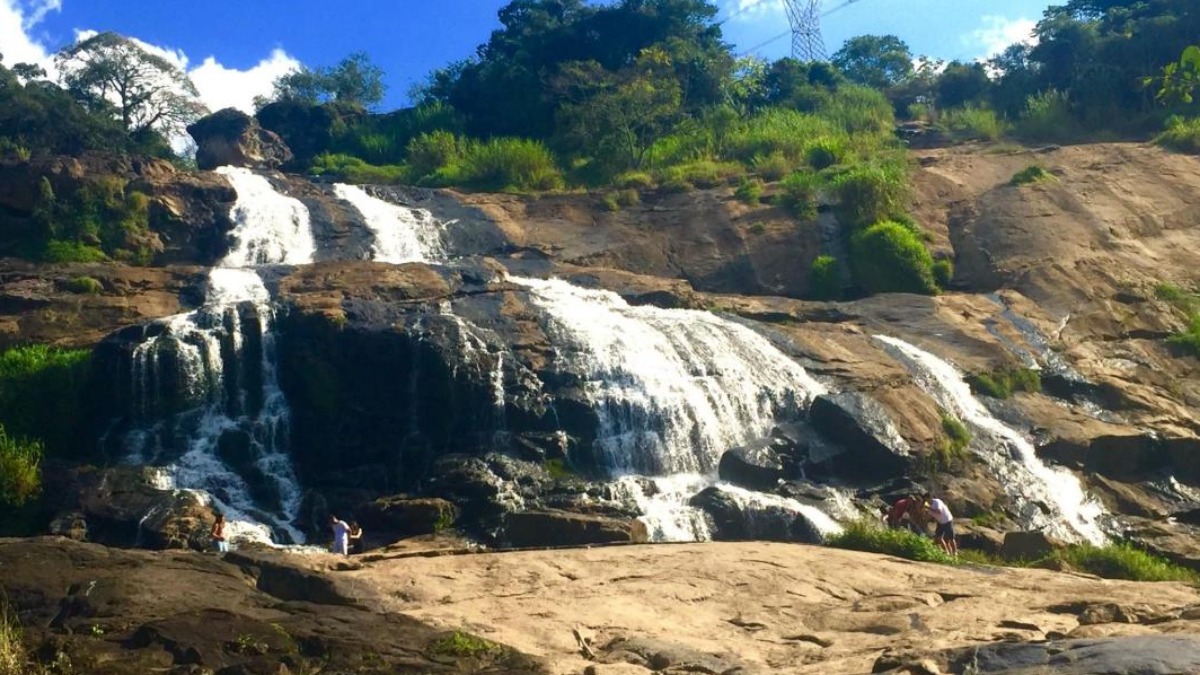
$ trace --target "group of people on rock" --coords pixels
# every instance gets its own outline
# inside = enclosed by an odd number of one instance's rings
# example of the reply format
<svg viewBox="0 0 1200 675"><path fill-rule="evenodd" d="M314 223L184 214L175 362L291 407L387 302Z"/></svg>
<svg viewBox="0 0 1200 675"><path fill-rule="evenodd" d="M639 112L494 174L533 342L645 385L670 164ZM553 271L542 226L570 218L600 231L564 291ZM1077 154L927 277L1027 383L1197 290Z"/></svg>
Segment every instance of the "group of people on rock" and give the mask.
<svg viewBox="0 0 1200 675"><path fill-rule="evenodd" d="M953 516L944 499L933 497L932 493L927 491L919 496L908 494L889 505L881 506L881 512L888 527L894 529L906 529L923 536L928 534L928 525L931 520L936 523L933 537L936 544L949 555L957 557L957 544L953 522Z"/></svg>
<svg viewBox="0 0 1200 675"><path fill-rule="evenodd" d="M343 555L360 554L365 551L362 527L355 521L346 522L340 519L335 515L330 515L329 522L333 536L331 552ZM214 550L219 553L225 553L229 551L229 546L225 531L226 521L223 513L217 513L210 534Z"/></svg>

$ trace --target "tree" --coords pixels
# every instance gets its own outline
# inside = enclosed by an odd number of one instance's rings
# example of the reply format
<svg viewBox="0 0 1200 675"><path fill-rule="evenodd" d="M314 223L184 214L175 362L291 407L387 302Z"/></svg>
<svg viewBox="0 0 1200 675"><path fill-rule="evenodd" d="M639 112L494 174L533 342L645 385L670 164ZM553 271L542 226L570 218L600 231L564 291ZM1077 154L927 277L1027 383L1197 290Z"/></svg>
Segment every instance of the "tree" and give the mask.
<svg viewBox="0 0 1200 675"><path fill-rule="evenodd" d="M112 32L103 32L77 43L59 52L54 58L68 91L93 112L112 112L131 136L140 136L152 130L169 135L181 133L186 126L207 112L198 99L198 92L186 73L162 57L148 52L133 40Z"/></svg>
<svg viewBox="0 0 1200 675"><path fill-rule="evenodd" d="M946 66L934 86L937 102L941 108L959 107L978 102L988 94L991 83L984 65L980 63L965 63L954 61Z"/></svg>
<svg viewBox="0 0 1200 675"><path fill-rule="evenodd" d="M383 98L386 88L383 82L384 72L363 52L357 52L348 56L334 66L311 69L305 67L280 77L274 83L274 100L303 103L313 105L328 102L346 103L368 108L378 104Z"/></svg>
<svg viewBox="0 0 1200 675"><path fill-rule="evenodd" d="M861 84L879 89L886 89L901 82L913 73L913 56L907 44L894 35L877 36L873 35L864 35L850 38L842 48L835 53L831 60L845 75L848 79Z"/></svg>
<svg viewBox="0 0 1200 675"><path fill-rule="evenodd" d="M1157 83L1159 87L1156 96L1157 100L1166 104L1182 103L1191 104L1194 99L1194 94L1200 87L1200 46L1190 46L1185 49L1178 62L1168 63L1162 70L1160 77L1156 78L1147 78L1145 82L1148 86Z"/></svg>

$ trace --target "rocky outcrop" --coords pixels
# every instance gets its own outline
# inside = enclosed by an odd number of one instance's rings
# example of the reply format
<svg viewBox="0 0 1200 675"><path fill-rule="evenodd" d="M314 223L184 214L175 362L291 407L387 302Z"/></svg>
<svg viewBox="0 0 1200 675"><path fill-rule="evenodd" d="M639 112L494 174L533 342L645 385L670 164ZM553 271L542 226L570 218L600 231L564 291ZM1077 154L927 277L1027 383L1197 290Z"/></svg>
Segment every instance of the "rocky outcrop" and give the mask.
<svg viewBox="0 0 1200 675"><path fill-rule="evenodd" d="M1035 561L1046 557L1065 547L1063 543L1041 532L1033 531L1016 531L1005 533L1000 553L1005 559L1016 561Z"/></svg>
<svg viewBox="0 0 1200 675"><path fill-rule="evenodd" d="M117 550L59 539L19 540L0 540L0 591L6 599L6 610L20 622L26 651L43 663L70 664L72 672L137 675L149 672L272 673L323 671L345 673L421 672L435 673L500 672L533 675L546 672L539 663L506 646L480 640L464 632L450 634L403 615L365 609L335 575L320 570L337 564L331 558L320 561L270 553L238 552L223 560L211 554L173 552L162 554ZM479 649L455 651L452 640L467 641Z"/></svg>
<svg viewBox="0 0 1200 675"><path fill-rule="evenodd" d="M1100 672L1109 675L1136 675L1149 672L1166 673L1184 673L1200 671L1200 637L1189 635L1147 635L1107 638L1051 641L1047 642L986 645L971 652L970 656L963 659L961 665L970 664L974 672L983 675L1027 675L1031 673L1050 671L1064 675L1093 675Z"/></svg>
<svg viewBox="0 0 1200 675"><path fill-rule="evenodd" d="M732 541L761 540L818 543L824 540L820 530L802 513L770 501L739 499L735 494L717 487L709 487L692 497L688 503L707 514L713 524L712 535L715 541Z"/></svg>
<svg viewBox="0 0 1200 675"><path fill-rule="evenodd" d="M362 509L358 516L359 520L366 529L386 531L391 537L398 538L435 533L453 526L459 515L459 510L453 503L441 498L414 498L397 496L377 499Z"/></svg>
<svg viewBox="0 0 1200 675"><path fill-rule="evenodd" d="M904 473L912 457L905 441L896 428L887 409L867 396L854 392L817 396L809 410L809 421L816 430L845 449L845 452L830 459L835 466L834 472L839 475L863 479L883 479Z"/></svg>
<svg viewBox="0 0 1200 675"><path fill-rule="evenodd" d="M196 161L200 170L210 170L223 166L231 166L255 169L275 169L288 163L293 159L292 152L278 135L261 127L255 118L233 108L227 108L200 119L186 128L197 144Z"/></svg>
<svg viewBox="0 0 1200 675"><path fill-rule="evenodd" d="M621 519L595 515L582 514L550 509L543 510L519 511L505 515L501 538L513 547L543 546L579 546L593 544L620 543L644 543L648 541L648 534L645 524L636 519Z"/></svg>

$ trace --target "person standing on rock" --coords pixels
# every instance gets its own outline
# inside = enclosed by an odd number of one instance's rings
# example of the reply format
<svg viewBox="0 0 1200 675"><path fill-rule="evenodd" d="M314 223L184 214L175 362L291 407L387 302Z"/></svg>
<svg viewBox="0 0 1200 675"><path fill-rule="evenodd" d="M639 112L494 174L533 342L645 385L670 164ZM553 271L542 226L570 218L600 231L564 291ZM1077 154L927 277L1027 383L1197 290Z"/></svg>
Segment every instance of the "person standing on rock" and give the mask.
<svg viewBox="0 0 1200 675"><path fill-rule="evenodd" d="M224 535L225 525L225 516L221 513L215 514L215 520L210 533L215 551L219 553L224 553L228 552L228 543Z"/></svg>
<svg viewBox="0 0 1200 675"><path fill-rule="evenodd" d="M948 554L957 558L957 546L953 524L953 515L943 499L933 498L932 494L927 492L923 496L925 507L937 524L935 530L934 539L938 546Z"/></svg>
<svg viewBox="0 0 1200 675"><path fill-rule="evenodd" d="M357 521L351 521L349 532L349 553L354 554L361 554L365 551L363 539L363 530Z"/></svg>
<svg viewBox="0 0 1200 675"><path fill-rule="evenodd" d="M332 553L343 555L348 555L349 525L344 521L331 514L329 520L330 525L333 533L333 543L331 549Z"/></svg>

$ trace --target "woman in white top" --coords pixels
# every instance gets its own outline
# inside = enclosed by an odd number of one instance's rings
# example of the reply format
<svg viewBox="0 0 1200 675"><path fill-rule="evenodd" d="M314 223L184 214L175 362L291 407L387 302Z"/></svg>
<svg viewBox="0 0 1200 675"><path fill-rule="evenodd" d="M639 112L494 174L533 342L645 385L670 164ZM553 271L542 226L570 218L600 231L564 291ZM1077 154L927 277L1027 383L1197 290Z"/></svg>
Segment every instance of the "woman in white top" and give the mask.
<svg viewBox="0 0 1200 675"><path fill-rule="evenodd" d="M951 512L944 500L932 497L932 493L926 493L923 497L927 511L937 524L934 535L935 542L948 554L957 557L957 546L953 524L953 517Z"/></svg>

